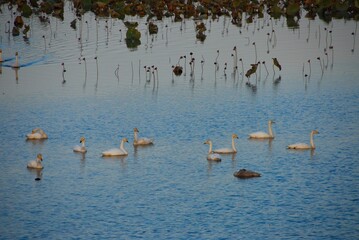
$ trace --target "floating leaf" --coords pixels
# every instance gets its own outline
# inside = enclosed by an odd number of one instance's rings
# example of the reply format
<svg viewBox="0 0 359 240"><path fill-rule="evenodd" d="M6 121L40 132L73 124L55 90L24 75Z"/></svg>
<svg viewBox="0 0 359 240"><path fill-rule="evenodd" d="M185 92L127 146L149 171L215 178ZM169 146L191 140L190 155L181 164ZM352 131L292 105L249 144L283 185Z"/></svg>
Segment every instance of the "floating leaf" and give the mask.
<svg viewBox="0 0 359 240"><path fill-rule="evenodd" d="M12 36L19 36L20 32L18 28L19 27L14 26L12 30Z"/></svg>
<svg viewBox="0 0 359 240"><path fill-rule="evenodd" d="M133 48L131 49L137 48L140 44L141 46L141 41L137 39L130 39L126 38L125 40L126 42L126 46L129 48Z"/></svg>
<svg viewBox="0 0 359 240"><path fill-rule="evenodd" d="M206 36L203 31L200 31L196 34L196 38L202 42L204 42L206 38Z"/></svg>
<svg viewBox="0 0 359 240"><path fill-rule="evenodd" d="M298 21L297 21L292 17L287 17L287 24L288 28L295 28L295 29L299 28L299 24Z"/></svg>
<svg viewBox="0 0 359 240"><path fill-rule="evenodd" d="M275 5L276 6L272 6L270 10L270 15L275 19L277 19L281 17L282 13L281 7L280 9L279 7Z"/></svg>
<svg viewBox="0 0 359 240"><path fill-rule="evenodd" d="M29 18L32 14L32 10L29 5L25 4L21 7L21 11L22 15L23 16L27 18Z"/></svg>
<svg viewBox="0 0 359 240"><path fill-rule="evenodd" d="M141 38L141 34L137 29L133 28L128 28L127 32L126 33L126 38L131 39L139 39Z"/></svg>
<svg viewBox="0 0 359 240"><path fill-rule="evenodd" d="M23 32L24 35L26 35L30 29L30 26L25 24Z"/></svg>
<svg viewBox="0 0 359 240"><path fill-rule="evenodd" d="M289 3L289 4L286 10L286 14L290 16L295 16L299 13L300 7L299 3Z"/></svg>
<svg viewBox="0 0 359 240"><path fill-rule="evenodd" d="M124 23L127 28L136 28L138 26L138 22L131 22L128 21L124 22Z"/></svg>

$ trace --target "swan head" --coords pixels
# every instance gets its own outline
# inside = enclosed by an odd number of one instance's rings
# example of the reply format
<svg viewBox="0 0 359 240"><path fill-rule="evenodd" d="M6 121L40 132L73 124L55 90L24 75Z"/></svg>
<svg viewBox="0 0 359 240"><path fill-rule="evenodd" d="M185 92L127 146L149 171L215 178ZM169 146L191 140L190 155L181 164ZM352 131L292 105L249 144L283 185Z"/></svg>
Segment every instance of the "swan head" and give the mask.
<svg viewBox="0 0 359 240"><path fill-rule="evenodd" d="M80 139L80 143L85 142L86 141L85 137L81 137Z"/></svg>
<svg viewBox="0 0 359 240"><path fill-rule="evenodd" d="M211 140L209 139L205 141L204 144L211 144Z"/></svg>
<svg viewBox="0 0 359 240"><path fill-rule="evenodd" d="M312 130L311 134L315 135L313 134L319 134L319 131L317 130Z"/></svg>
<svg viewBox="0 0 359 240"><path fill-rule="evenodd" d="M38 159L42 161L43 159L43 158L41 153L40 152L37 156L37 160Z"/></svg>
<svg viewBox="0 0 359 240"><path fill-rule="evenodd" d="M232 134L232 139L237 138L238 140L239 136L238 138L237 134Z"/></svg>
<svg viewBox="0 0 359 240"><path fill-rule="evenodd" d="M270 125L271 124L275 123L275 121L273 120L269 120Z"/></svg>
<svg viewBox="0 0 359 240"><path fill-rule="evenodd" d="M123 138L122 141L124 142L128 142L128 139L127 138Z"/></svg>
<svg viewBox="0 0 359 240"><path fill-rule="evenodd" d="M136 128L134 128L134 132L138 132L137 133L140 131Z"/></svg>

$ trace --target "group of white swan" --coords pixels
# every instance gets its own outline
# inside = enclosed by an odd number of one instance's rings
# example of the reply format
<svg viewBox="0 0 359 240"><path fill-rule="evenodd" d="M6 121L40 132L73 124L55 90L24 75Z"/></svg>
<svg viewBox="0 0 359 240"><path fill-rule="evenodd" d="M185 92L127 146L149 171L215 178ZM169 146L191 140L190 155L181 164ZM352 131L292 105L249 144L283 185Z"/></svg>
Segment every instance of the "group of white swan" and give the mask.
<svg viewBox="0 0 359 240"><path fill-rule="evenodd" d="M207 156L207 160L216 161L221 161L221 157L220 154L232 154L237 152L235 145L235 139L239 139L238 138L237 134L232 134L232 143L231 148L223 148L212 150L212 145L213 147L212 141L209 139L203 143L205 144L209 144L209 150Z"/></svg>
<svg viewBox="0 0 359 240"><path fill-rule="evenodd" d="M230 148L222 148L213 150L213 142L209 139L204 142L204 144L208 144L209 148L207 156L207 160L214 161L221 161L221 154L233 154L238 152L235 146L235 139L239 139L238 138L237 134L232 134L232 143ZM125 156L129 154L124 147L124 143L127 142L128 144L128 139L124 137L121 141L119 148L112 148L108 150L102 152L102 157L115 156ZM299 143L288 145L286 149L302 150L311 149L315 149L314 139L314 135L320 133L316 130L312 130L310 134L310 145L303 143ZM268 120L268 133L262 132L256 132L249 134L249 139L275 139L272 128L272 124L275 123L273 120ZM144 138L139 138L138 134L139 130L136 128L134 128L134 137L133 146L150 145L154 143L154 139ZM48 137L46 133L40 128L34 128L32 132L26 135L28 140L32 140L47 139ZM30 168L42 169L42 155L38 153L37 159L32 161L28 163L27 167ZM73 152L86 153L87 151L85 144L86 138L81 136L80 140L81 146L76 146L73 148Z"/></svg>
<svg viewBox="0 0 359 240"><path fill-rule="evenodd" d="M233 154L237 152L235 145L235 141L234 140L239 137L235 134L232 134L232 147L230 148L224 148L212 150L213 146L213 142L209 139L204 142L204 144L208 144L209 146L209 150L207 156L207 160L214 161L221 161L221 155L219 154ZM312 130L310 134L310 145L309 145L305 143L299 143L291 144L287 146L287 149L300 150L316 149L315 148L314 139L314 135L320 133L316 130ZM273 123L276 123L272 120L268 120L268 133L260 131L249 134L249 139L274 139L275 137L273 133L272 126Z"/></svg>
<svg viewBox="0 0 359 240"><path fill-rule="evenodd" d="M102 156L104 157L113 156L124 156L128 155L128 153L124 147L124 143L129 141L128 140L127 138L122 138L119 148L113 148L102 152ZM138 136L139 130L136 128L134 128L134 138L133 145L135 146L152 145L154 142L154 140L149 138L144 138L146 137L141 138ZM47 139L48 137L46 133L40 128L36 128L32 130L32 132L26 135L27 140L36 140ZM43 158L41 154L38 154L36 160L33 160L29 162L27 166L28 168L41 169L43 168L42 163ZM73 149L73 151L79 153L83 153L83 154L87 152L87 149L85 145L86 140L85 137L81 137L80 140L81 146L76 145Z"/></svg>

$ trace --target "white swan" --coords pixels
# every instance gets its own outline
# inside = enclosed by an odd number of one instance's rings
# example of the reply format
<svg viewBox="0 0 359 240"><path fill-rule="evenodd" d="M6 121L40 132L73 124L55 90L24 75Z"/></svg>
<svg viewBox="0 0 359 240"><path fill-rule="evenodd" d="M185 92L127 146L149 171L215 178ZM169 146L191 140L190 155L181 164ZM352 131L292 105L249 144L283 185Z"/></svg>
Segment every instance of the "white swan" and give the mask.
<svg viewBox="0 0 359 240"><path fill-rule="evenodd" d="M260 131L258 132L256 132L249 134L249 138L256 139L274 139L274 135L272 129L272 124L275 123L273 120L269 120L268 123L268 133Z"/></svg>
<svg viewBox="0 0 359 240"><path fill-rule="evenodd" d="M42 162L43 159L42 154L38 154L36 160L33 160L29 162L28 161L27 168L39 169L43 169Z"/></svg>
<svg viewBox="0 0 359 240"><path fill-rule="evenodd" d="M134 140L133 145L137 146L140 145L148 145L153 144L153 139L145 138L138 138L138 136L139 130L136 128L134 128Z"/></svg>
<svg viewBox="0 0 359 240"><path fill-rule="evenodd" d="M214 161L221 161L221 156L219 154L215 153L213 153L212 148L212 141L208 139L208 140L203 143L205 144L209 144L209 149L207 157L207 160Z"/></svg>
<svg viewBox="0 0 359 240"><path fill-rule="evenodd" d="M43 139L47 139L48 137L46 133L40 128L36 128L34 129L33 129L31 133L27 134L26 136L28 140Z"/></svg>
<svg viewBox="0 0 359 240"><path fill-rule="evenodd" d="M315 146L313 137L314 135L320 133L316 130L312 130L310 134L310 145L304 143L300 143L292 144L287 146L287 149L303 150L310 149L315 149Z"/></svg>
<svg viewBox="0 0 359 240"><path fill-rule="evenodd" d="M73 148L74 153L75 152L86 153L87 151L86 147L85 146L85 141L86 141L85 137L81 137L80 139L80 143L82 143L81 147L80 145L79 147L78 145Z"/></svg>
<svg viewBox="0 0 359 240"><path fill-rule="evenodd" d="M236 153L237 151L235 146L235 142L234 139L238 139L238 138L237 134L232 134L232 148L225 148L217 149L212 152L216 153L227 154Z"/></svg>
<svg viewBox="0 0 359 240"><path fill-rule="evenodd" d="M106 151L102 152L102 156L124 156L128 155L128 153L124 148L124 142L128 142L128 139L127 138L123 138L121 141L120 148L113 148Z"/></svg>

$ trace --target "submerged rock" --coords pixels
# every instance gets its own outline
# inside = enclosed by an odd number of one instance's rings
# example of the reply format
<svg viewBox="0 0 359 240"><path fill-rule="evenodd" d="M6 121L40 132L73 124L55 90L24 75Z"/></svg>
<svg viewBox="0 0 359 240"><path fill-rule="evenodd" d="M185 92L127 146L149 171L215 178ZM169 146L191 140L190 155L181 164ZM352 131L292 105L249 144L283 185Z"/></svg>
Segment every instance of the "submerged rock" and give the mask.
<svg viewBox="0 0 359 240"><path fill-rule="evenodd" d="M246 178L259 177L262 175L258 173L253 171L244 169L241 169L239 170L233 174L235 177L242 178Z"/></svg>

